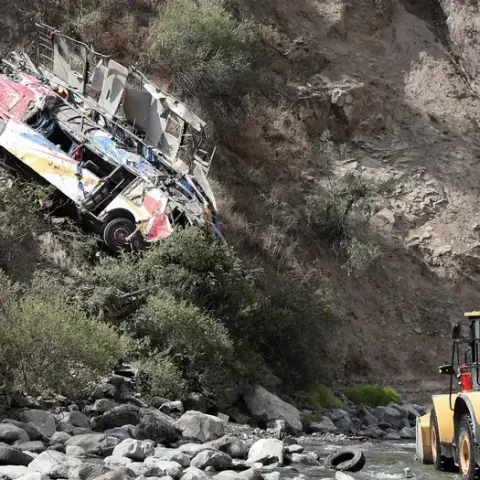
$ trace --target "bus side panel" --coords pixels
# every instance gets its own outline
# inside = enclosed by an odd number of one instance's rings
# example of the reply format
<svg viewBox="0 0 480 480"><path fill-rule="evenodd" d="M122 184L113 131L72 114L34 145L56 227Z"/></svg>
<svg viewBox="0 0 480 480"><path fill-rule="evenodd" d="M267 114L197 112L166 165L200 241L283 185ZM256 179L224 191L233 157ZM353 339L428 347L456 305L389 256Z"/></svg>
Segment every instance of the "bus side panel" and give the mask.
<svg viewBox="0 0 480 480"><path fill-rule="evenodd" d="M72 159L40 134L23 124L11 119L6 124L5 130L0 136L0 145L58 189L70 199L77 203L83 200L85 194L91 192L99 182L99 178L87 170L82 169L82 179L77 178L77 162Z"/></svg>

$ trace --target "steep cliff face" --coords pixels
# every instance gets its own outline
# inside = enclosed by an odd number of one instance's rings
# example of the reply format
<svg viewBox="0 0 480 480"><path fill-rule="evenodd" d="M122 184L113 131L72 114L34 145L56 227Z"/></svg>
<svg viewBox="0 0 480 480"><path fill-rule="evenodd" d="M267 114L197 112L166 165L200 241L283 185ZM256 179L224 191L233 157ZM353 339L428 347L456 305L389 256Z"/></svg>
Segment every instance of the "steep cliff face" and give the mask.
<svg viewBox="0 0 480 480"><path fill-rule="evenodd" d="M478 131L479 101L476 76L479 54L475 33L480 17L477 2L368 0L295 1L268 2L243 2L233 5L243 15L276 27L276 35L267 39L271 71L275 72L282 99L268 116L252 118L252 127L223 150L230 170L216 171L220 181L229 186L231 228L243 237L255 237L254 241L242 243L271 266L275 264L269 243L258 238L258 230L275 232L280 239L276 259L283 262L282 270L315 274L328 279L346 316L331 337L329 365L338 381L395 381L410 391L410 383L422 378L417 390L444 384L437 376L437 365L448 358L450 325L467 310L478 307L480 300L478 287L480 255L478 181L479 154ZM357 172L368 178L390 180L395 187L382 201L370 224L385 254L366 272L349 278L323 241L303 223L302 214L306 193L320 187L325 180L325 169L312 152L316 139L326 129L348 145L348 155L334 163L334 173ZM258 133L258 123L262 123L262 133L277 132L273 139ZM238 189L231 183L232 173L242 180ZM261 157L261 148L271 153Z"/></svg>

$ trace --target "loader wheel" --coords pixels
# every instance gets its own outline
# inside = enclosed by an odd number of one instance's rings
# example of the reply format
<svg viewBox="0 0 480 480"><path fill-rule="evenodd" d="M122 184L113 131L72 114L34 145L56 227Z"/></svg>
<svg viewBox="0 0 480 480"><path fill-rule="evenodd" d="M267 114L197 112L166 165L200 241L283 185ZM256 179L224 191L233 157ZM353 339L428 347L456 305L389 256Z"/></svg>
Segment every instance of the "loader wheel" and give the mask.
<svg viewBox="0 0 480 480"><path fill-rule="evenodd" d="M462 476L462 480L472 480L476 479L479 472L479 470L476 464L475 456L474 437L471 417L468 415L464 415L461 419L459 424L457 445L460 470Z"/></svg>
<svg viewBox="0 0 480 480"><path fill-rule="evenodd" d="M455 471L455 466L453 458L445 457L441 452L441 448L439 432L438 423L435 410L433 409L431 412L430 423L432 456L433 464L435 469L441 471Z"/></svg>

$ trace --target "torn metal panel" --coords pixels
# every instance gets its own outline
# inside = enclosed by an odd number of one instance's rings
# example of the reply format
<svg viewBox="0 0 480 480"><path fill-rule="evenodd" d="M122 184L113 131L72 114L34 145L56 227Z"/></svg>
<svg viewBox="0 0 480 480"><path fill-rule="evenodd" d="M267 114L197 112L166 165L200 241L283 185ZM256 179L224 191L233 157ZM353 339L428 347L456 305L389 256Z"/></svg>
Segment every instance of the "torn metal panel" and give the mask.
<svg viewBox="0 0 480 480"><path fill-rule="evenodd" d="M103 86L104 81L108 70L108 68L104 65L102 60L100 60L94 70L91 77L90 86L93 89L97 91L101 91Z"/></svg>
<svg viewBox="0 0 480 480"><path fill-rule="evenodd" d="M68 84L69 79L70 75L70 52L67 43L65 39L59 36L55 36L54 48L53 71L54 75L56 76L65 83Z"/></svg>
<svg viewBox="0 0 480 480"><path fill-rule="evenodd" d="M126 88L123 101L123 108L126 120L136 127L141 129L146 132L149 128L150 110L153 99L150 93L132 88Z"/></svg>
<svg viewBox="0 0 480 480"><path fill-rule="evenodd" d="M122 99L129 72L127 68L111 59L108 64L108 68L98 103L103 110L112 116L115 115Z"/></svg>

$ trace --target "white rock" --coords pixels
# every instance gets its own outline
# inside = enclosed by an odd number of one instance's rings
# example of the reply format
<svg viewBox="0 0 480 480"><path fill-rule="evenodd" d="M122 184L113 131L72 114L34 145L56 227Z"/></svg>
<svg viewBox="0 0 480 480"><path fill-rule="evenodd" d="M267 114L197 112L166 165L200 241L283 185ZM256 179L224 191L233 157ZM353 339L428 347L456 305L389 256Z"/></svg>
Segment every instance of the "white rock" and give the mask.
<svg viewBox="0 0 480 480"><path fill-rule="evenodd" d="M232 464L232 458L226 453L211 449L212 450L205 450L197 454L191 461L191 465L198 468L202 469L206 469L208 467L212 467L216 470L224 470L230 468Z"/></svg>
<svg viewBox="0 0 480 480"><path fill-rule="evenodd" d="M174 423L174 426L182 432L182 436L185 438L197 440L203 443L209 441L222 437L225 433L224 428L224 423L219 418L206 414L192 410L186 412L181 418Z"/></svg>
<svg viewBox="0 0 480 480"><path fill-rule="evenodd" d="M181 478L181 480L207 480L208 478L206 474L203 471L196 467L188 467L184 472Z"/></svg>
<svg viewBox="0 0 480 480"><path fill-rule="evenodd" d="M74 445L67 445L66 448L65 453L69 456L78 457L82 457L86 454L85 450L81 447Z"/></svg>
<svg viewBox="0 0 480 480"><path fill-rule="evenodd" d="M19 413L19 419L26 423L31 423L40 429L45 436L51 437L55 433L56 429L55 423L54 416L48 412L39 410L27 410Z"/></svg>
<svg viewBox="0 0 480 480"><path fill-rule="evenodd" d="M272 472L263 475L264 479L265 480L280 480L281 477L279 472Z"/></svg>
<svg viewBox="0 0 480 480"><path fill-rule="evenodd" d="M274 439L261 439L254 443L251 447L248 454L248 462L251 463L260 462L264 464L271 463L273 459L274 461L278 461L280 465L283 465L284 459L284 445L282 441Z"/></svg>
<svg viewBox="0 0 480 480"><path fill-rule="evenodd" d="M109 456L104 459L104 463L106 467L113 469L111 470L116 470L124 467L130 465L128 464L134 463L132 459L125 457L121 457Z"/></svg>
<svg viewBox="0 0 480 480"><path fill-rule="evenodd" d="M0 477L3 477L15 480L24 476L37 473L34 469L24 466L0 465Z"/></svg>
<svg viewBox="0 0 480 480"><path fill-rule="evenodd" d="M190 458L188 455L177 449L170 449L162 447L157 447L154 451L153 456L161 460L168 461L173 461L179 463L182 467L187 468L190 464Z"/></svg>
<svg viewBox="0 0 480 480"><path fill-rule="evenodd" d="M81 466L83 462L76 458L69 457L61 452L53 451L45 451L40 454L29 464L29 468L37 471L51 478L67 478L69 468L73 468Z"/></svg>
<svg viewBox="0 0 480 480"><path fill-rule="evenodd" d="M39 472L32 472L17 478L19 479L16 480L49 480L48 477L47 477Z"/></svg>
<svg viewBox="0 0 480 480"><path fill-rule="evenodd" d="M147 442L143 442L139 440L129 439L125 439L115 447L113 451L112 456L117 457L126 457L136 461L143 461L147 456L153 454L154 448L152 444Z"/></svg>
<svg viewBox="0 0 480 480"><path fill-rule="evenodd" d="M195 443L189 443L179 446L179 450L187 455L191 458L192 458L202 451L207 450L213 448L208 446Z"/></svg>
<svg viewBox="0 0 480 480"><path fill-rule="evenodd" d="M164 476L167 475L172 477L175 479L179 479L182 474L182 468L180 464L176 462L172 461L164 461L159 459L155 457L149 456L151 457L146 458L144 463L148 466L153 466L157 467L160 471L160 476Z"/></svg>

